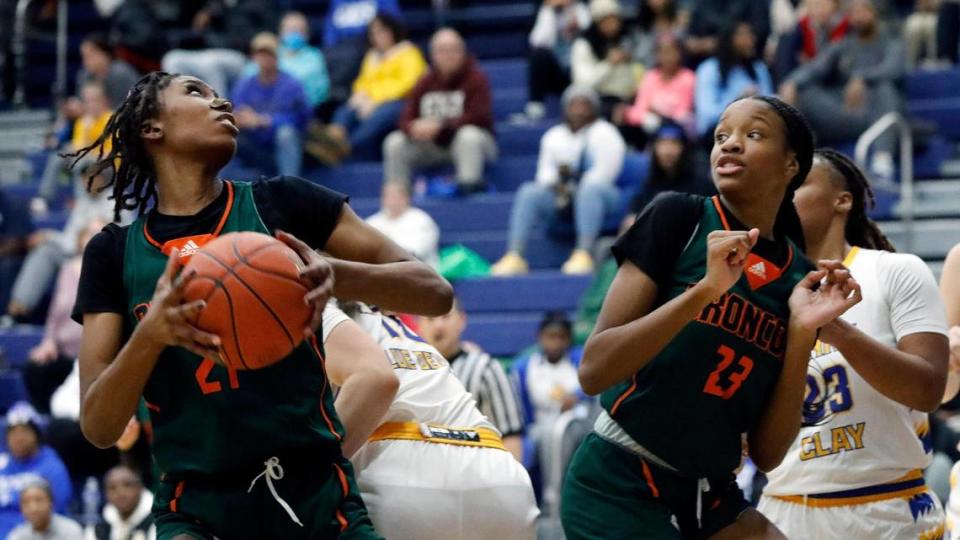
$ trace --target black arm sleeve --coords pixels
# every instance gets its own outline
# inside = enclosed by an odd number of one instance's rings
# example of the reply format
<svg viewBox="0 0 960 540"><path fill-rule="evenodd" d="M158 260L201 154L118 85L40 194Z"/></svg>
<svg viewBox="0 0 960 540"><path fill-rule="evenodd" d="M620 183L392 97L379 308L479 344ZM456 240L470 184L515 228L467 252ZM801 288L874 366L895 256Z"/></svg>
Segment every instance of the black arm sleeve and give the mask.
<svg viewBox="0 0 960 540"><path fill-rule="evenodd" d="M262 219L271 233L279 229L294 235L315 249L323 249L336 226L344 204L348 201L348 196L298 177L282 176L266 180L258 181L253 184L253 195Z"/></svg>
<svg viewBox="0 0 960 540"><path fill-rule="evenodd" d="M704 196L673 192L666 192L659 195L641 212L633 226L617 240L612 249L613 254L620 266L627 259L652 279L661 289L668 283L675 264L702 216Z"/></svg>
<svg viewBox="0 0 960 540"><path fill-rule="evenodd" d="M72 319L81 324L85 313L101 313L105 312L125 314L127 309L123 286L123 252L127 230L114 224L109 224L89 241L84 251L76 301L71 315Z"/></svg>

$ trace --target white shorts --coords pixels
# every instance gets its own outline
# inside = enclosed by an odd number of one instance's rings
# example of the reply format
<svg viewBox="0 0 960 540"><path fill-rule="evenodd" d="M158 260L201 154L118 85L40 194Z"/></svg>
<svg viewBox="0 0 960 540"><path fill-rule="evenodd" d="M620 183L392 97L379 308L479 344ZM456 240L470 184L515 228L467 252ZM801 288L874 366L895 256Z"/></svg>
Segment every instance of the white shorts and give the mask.
<svg viewBox="0 0 960 540"><path fill-rule="evenodd" d="M490 448L461 446L421 441L386 440L367 443L352 459L360 491L376 530L389 540L533 540L536 532L535 523L539 513L529 475L508 451Z"/></svg>
<svg viewBox="0 0 960 540"><path fill-rule="evenodd" d="M944 537L949 540L960 540L960 462L956 462L951 470L950 477L950 485L951 489L948 501L946 505L946 521L947 535Z"/></svg>
<svg viewBox="0 0 960 540"><path fill-rule="evenodd" d="M911 497L890 499L846 506L814 507L787 501L764 494L757 509L772 522L791 540L941 540L944 534L944 510L933 491L927 491Z"/></svg>

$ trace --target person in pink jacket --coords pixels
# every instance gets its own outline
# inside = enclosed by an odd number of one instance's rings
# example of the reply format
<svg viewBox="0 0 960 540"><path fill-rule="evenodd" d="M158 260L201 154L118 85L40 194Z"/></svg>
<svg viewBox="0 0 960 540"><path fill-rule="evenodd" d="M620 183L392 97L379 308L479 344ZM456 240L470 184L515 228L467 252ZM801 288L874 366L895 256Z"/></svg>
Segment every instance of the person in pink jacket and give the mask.
<svg viewBox="0 0 960 540"><path fill-rule="evenodd" d="M656 49L657 67L647 72L639 86L634 104L625 111L623 123L630 126L642 126L648 134L654 133L663 119L668 118L686 127L692 126L693 115L695 75L690 69L683 67L682 45L678 37L672 34L663 34L658 39Z"/></svg>

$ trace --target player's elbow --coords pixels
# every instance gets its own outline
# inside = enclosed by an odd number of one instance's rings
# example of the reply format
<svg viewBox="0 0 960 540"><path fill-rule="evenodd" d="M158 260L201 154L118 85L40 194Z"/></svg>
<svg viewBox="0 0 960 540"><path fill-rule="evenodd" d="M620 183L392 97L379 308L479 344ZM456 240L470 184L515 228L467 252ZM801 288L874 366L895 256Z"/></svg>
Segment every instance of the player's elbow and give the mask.
<svg viewBox="0 0 960 540"><path fill-rule="evenodd" d="M399 389L399 381L391 368L388 371L375 373L371 382L371 387L377 392L373 395L379 395L385 402L392 403Z"/></svg>
<svg viewBox="0 0 960 540"><path fill-rule="evenodd" d="M430 287L430 293L424 303L422 315L429 316L441 316L450 312L453 306L454 294L452 285L445 279L437 274L435 274Z"/></svg>
<svg viewBox="0 0 960 540"><path fill-rule="evenodd" d="M587 395L594 396L600 393L605 389L601 377L600 369L598 370L595 362L588 361L587 350L585 350L584 355L578 370L578 379L582 391Z"/></svg>
<svg viewBox="0 0 960 540"><path fill-rule="evenodd" d="M120 436L120 433L112 433L104 423L92 418L90 414L85 414L82 412L79 420L81 431L85 438L94 446L100 449L107 449L113 447L116 443Z"/></svg>
<svg viewBox="0 0 960 540"><path fill-rule="evenodd" d="M778 467L785 456L785 452L778 454L761 451L750 451L750 457L757 469L766 474Z"/></svg>

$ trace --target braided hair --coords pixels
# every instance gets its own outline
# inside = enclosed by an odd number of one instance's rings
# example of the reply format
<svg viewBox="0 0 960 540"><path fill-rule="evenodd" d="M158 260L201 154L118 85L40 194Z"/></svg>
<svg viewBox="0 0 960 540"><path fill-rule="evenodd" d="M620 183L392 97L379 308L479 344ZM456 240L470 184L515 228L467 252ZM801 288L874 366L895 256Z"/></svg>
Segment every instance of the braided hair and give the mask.
<svg viewBox="0 0 960 540"><path fill-rule="evenodd" d="M744 99L754 99L768 104L782 119L786 127L785 135L787 148L795 152L799 167L797 174L790 181L780 205L775 223L775 229L781 232L795 242L803 252L806 248L800 218L793 203L794 193L803 183L812 167L814 151L816 147L814 133L805 117L794 107L776 97L770 96L752 96Z"/></svg>
<svg viewBox="0 0 960 540"><path fill-rule="evenodd" d="M815 152L815 156L831 167L837 174L832 176L842 177L842 188L851 194L853 201L845 226L845 239L851 245L865 247L869 249L880 250L895 252L895 248L888 238L883 234L876 223L868 217L867 212L875 207L875 196L866 177L857 165L850 158L835 150L822 147Z"/></svg>
<svg viewBox="0 0 960 540"><path fill-rule="evenodd" d="M145 121L156 117L160 110L159 95L177 75L156 71L142 77L131 89L123 101L109 119L101 135L92 144L63 156L73 158L71 168L92 152L96 151L96 162L86 169L88 191L93 189L94 178L105 171L112 173L105 176L110 179L99 191L112 188L111 197L114 201L114 219L119 222L121 211L136 209L142 215L151 201L156 201L156 174L152 158L148 153L141 137L141 130ZM111 148L105 155L105 144L109 140Z"/></svg>

